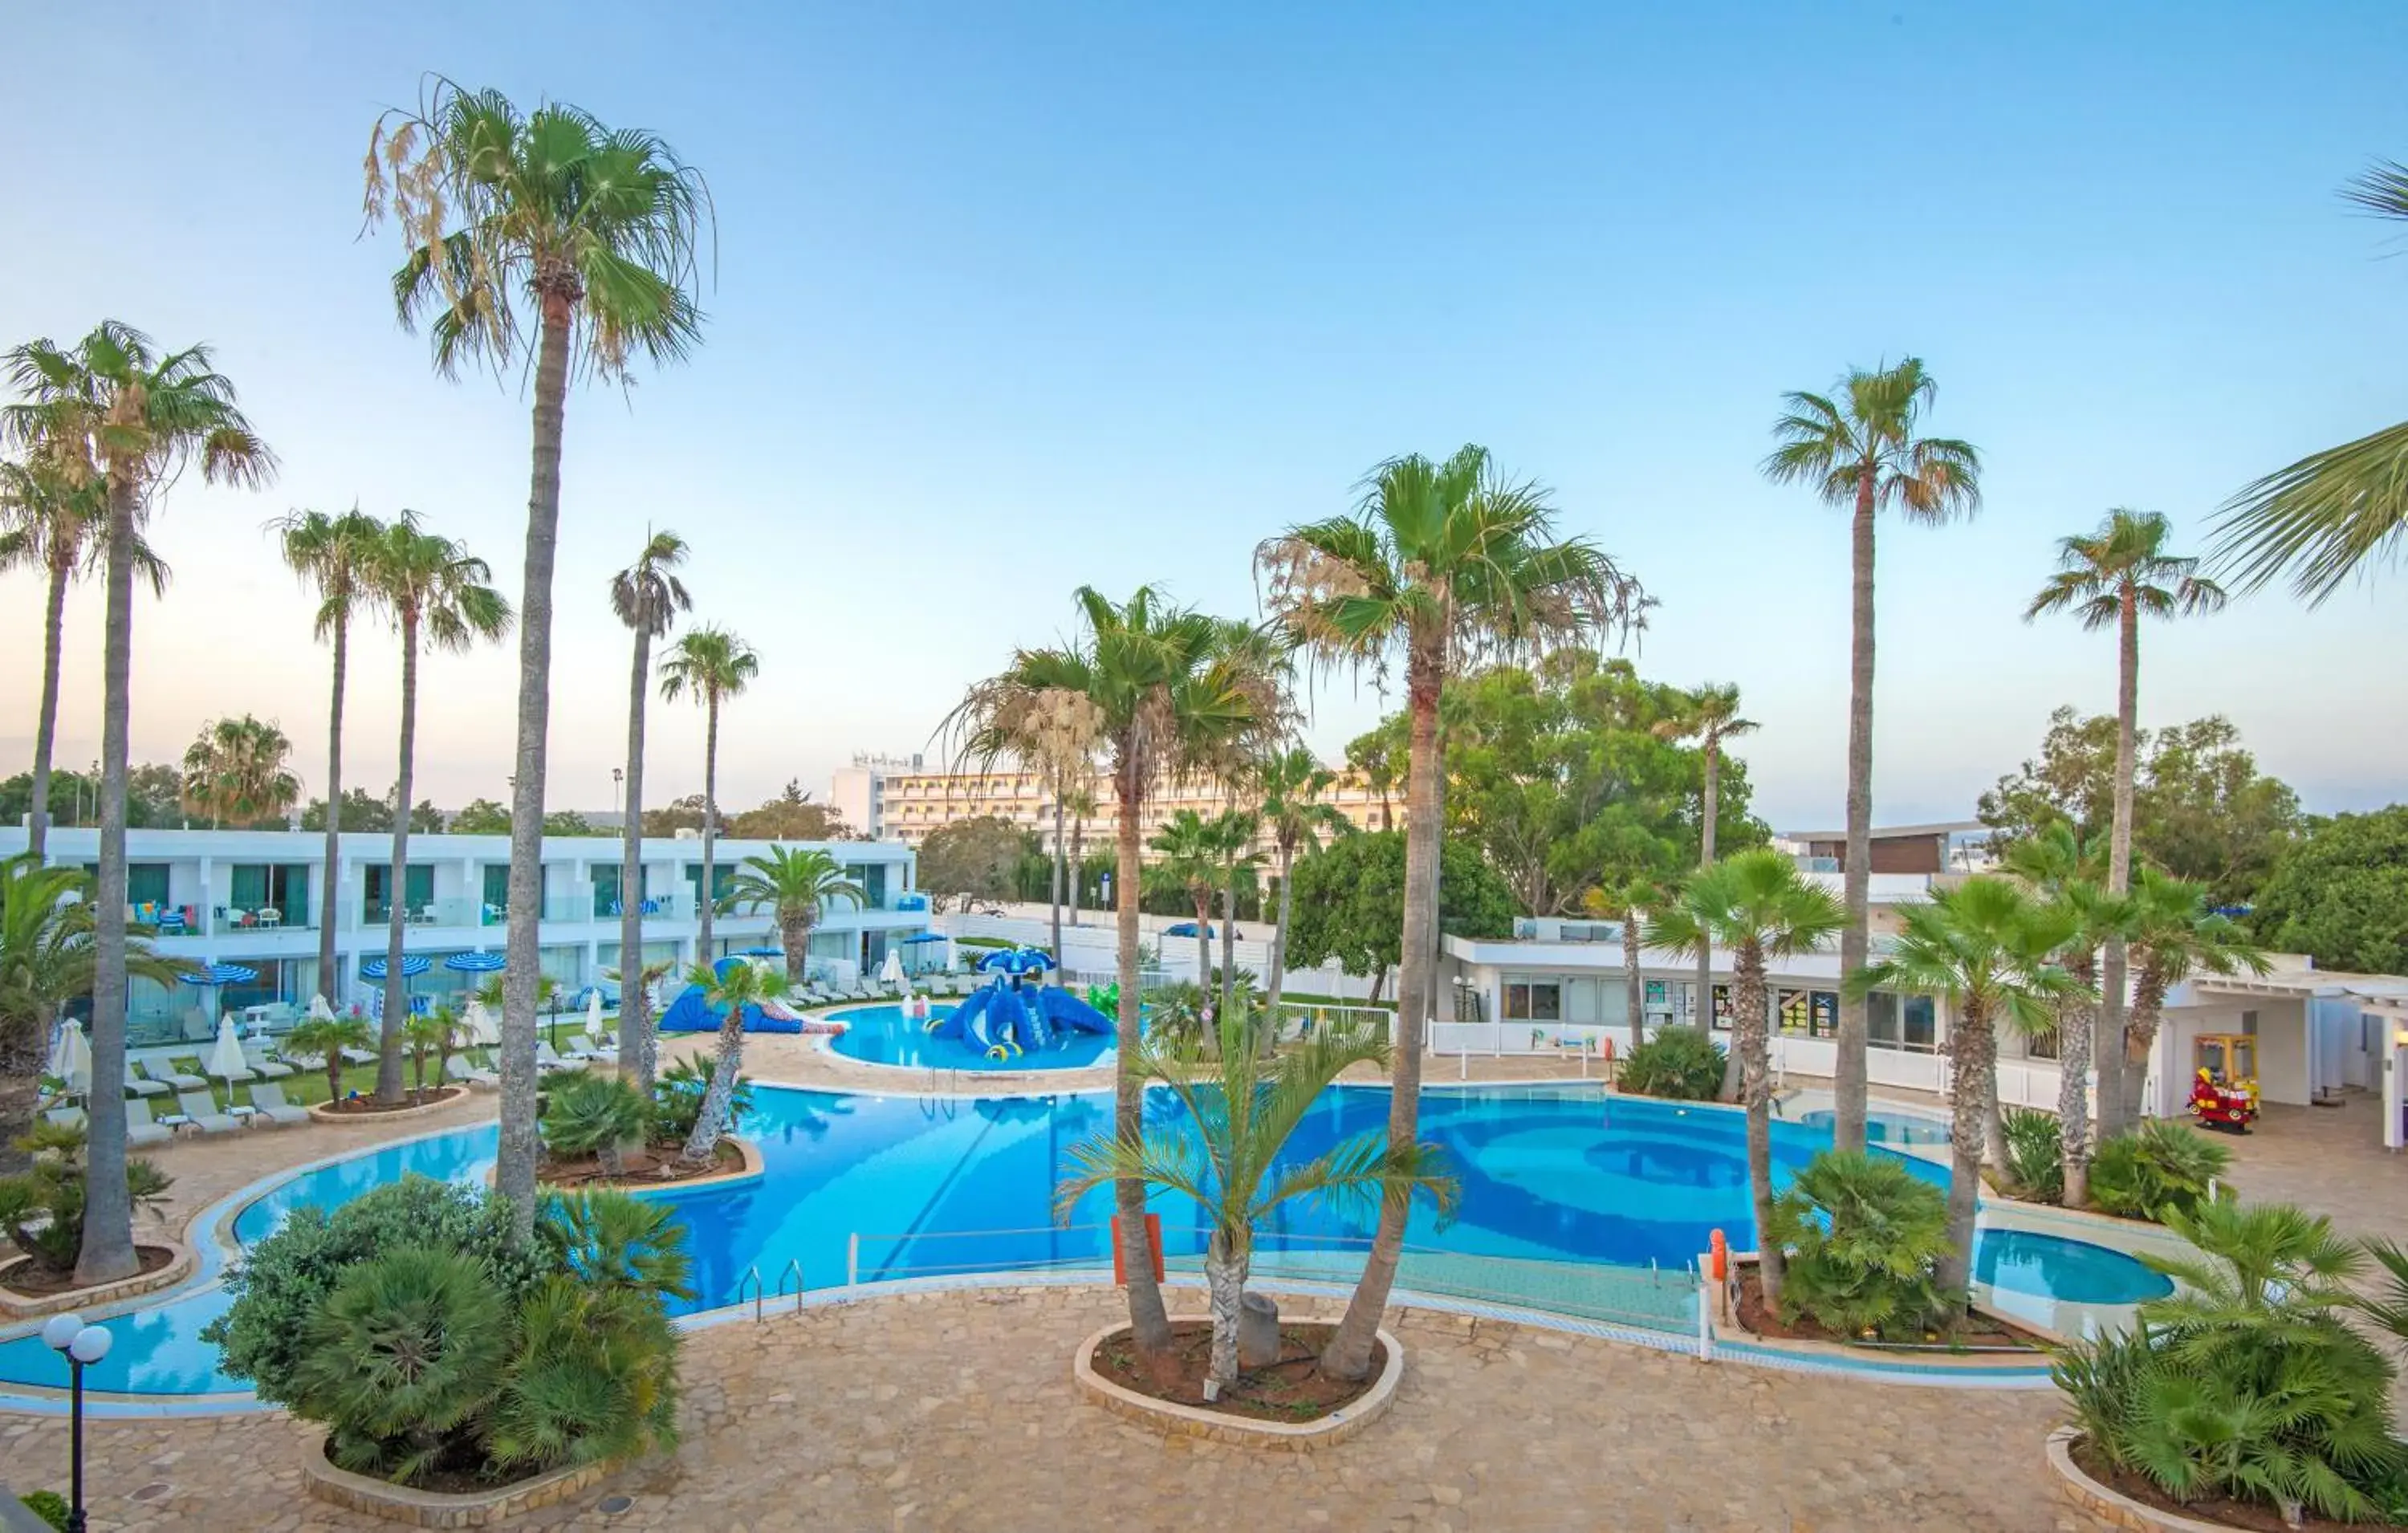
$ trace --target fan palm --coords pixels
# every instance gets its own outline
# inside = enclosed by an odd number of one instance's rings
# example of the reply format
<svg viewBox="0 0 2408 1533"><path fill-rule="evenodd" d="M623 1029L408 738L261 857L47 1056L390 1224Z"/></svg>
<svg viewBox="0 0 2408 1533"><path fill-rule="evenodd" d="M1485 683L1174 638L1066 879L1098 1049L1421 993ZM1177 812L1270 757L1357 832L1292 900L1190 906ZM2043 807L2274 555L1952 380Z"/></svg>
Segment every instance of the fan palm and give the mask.
<svg viewBox="0 0 2408 1533"><path fill-rule="evenodd" d="M847 878L842 865L824 849L774 846L765 854L745 858L716 904L724 914L741 910L771 909L780 932L787 983L800 987L805 976L810 934L827 906L839 901L866 907L868 896L860 884Z"/></svg>
<svg viewBox="0 0 2408 1533"><path fill-rule="evenodd" d="M1156 889L1182 893L1191 900L1196 915L1196 936L1198 953L1197 984L1209 996L1211 981L1211 921L1212 903L1219 886L1220 839L1214 824L1193 809L1183 809L1176 811L1146 843L1154 857L1145 866L1143 877Z"/></svg>
<svg viewBox="0 0 2408 1533"><path fill-rule="evenodd" d="M2134 968L2121 1122L2137 1122L2149 1056L2161 1023L2164 999L2171 989L2196 972L2229 975L2244 969L2258 976L2269 972L2269 959L2243 926L2209 908L2206 886L2144 867L2138 871L2130 903L2129 938Z"/></svg>
<svg viewBox="0 0 2408 1533"><path fill-rule="evenodd" d="M397 1105L404 1097L402 1027L408 1012L403 954L408 911L405 894L413 781L419 659L422 642L430 650L465 653L478 643L498 641L512 621L509 603L492 586L490 566L454 540L423 530L417 513L406 509L384 530L366 564L366 577L400 636L402 659L397 779L389 874L385 989L376 1093L379 1102Z"/></svg>
<svg viewBox="0 0 2408 1533"><path fill-rule="evenodd" d="M108 523L108 486L71 453L62 454L37 443L23 462L0 462L0 571L17 567L37 569L46 576L43 672L31 770L27 852L38 857L45 853L59 693L64 600L71 580L97 566ZM165 565L137 536L132 552L139 572L163 597L169 572Z"/></svg>
<svg viewBox="0 0 2408 1533"><path fill-rule="evenodd" d="M104 551L105 627L97 879L93 896L104 910L121 910L128 901L125 845L134 578L140 568L138 528L164 486L196 463L206 480L255 487L273 478L275 457L237 408L232 382L215 370L207 346L162 353L148 337L119 322L105 322L70 349L41 339L15 348L5 356L5 374L20 401L0 409L0 444L46 452L79 478L102 477L108 490ZM125 1179L123 1085L128 972L125 930L112 920L95 931L90 1149L84 1168L90 1196L77 1281L90 1284L130 1276L137 1270Z"/></svg>
<svg viewBox="0 0 2408 1533"><path fill-rule="evenodd" d="M288 768L292 743L278 724L248 715L208 722L183 757L181 801L187 811L208 818L213 829L230 820L237 828L280 823L300 796L300 780Z"/></svg>
<svg viewBox="0 0 2408 1533"><path fill-rule="evenodd" d="M713 624L689 630L670 648L660 667L660 695L672 703L690 694L706 710L706 770L701 843L702 857L697 906L698 929L696 953L706 964L713 958L712 917L719 892L715 881L714 851L716 833L716 765L721 709L725 700L742 694L759 672L758 655L733 632Z"/></svg>
<svg viewBox="0 0 2408 1533"><path fill-rule="evenodd" d="M2027 621L2050 612L2073 612L2089 631L2114 626L2118 633L2119 678L2114 809L2106 892L2118 897L2130 890L2140 619L2217 611L2227 595L2214 581L2198 574L2198 560L2167 552L2171 525L2161 513L2112 509L2096 533L2059 540L2059 569L2033 598L2026 612ZM2128 1094L2124 1087L2128 949L2119 932L2106 932L2100 968L2100 1045L2098 1049L2101 1135L2113 1135L2128 1122L2125 1101L2137 1102L2137 1082Z"/></svg>
<svg viewBox="0 0 2408 1533"><path fill-rule="evenodd" d="M325 800L328 805L322 879L318 991L336 1002L341 1000L337 949L343 724L350 628L352 618L378 598L368 569L386 532L381 522L354 509L345 514L296 509L271 525L284 564L317 593L320 602L315 617L315 633L332 646L332 674ZM407 796L399 800L397 815L407 810Z"/></svg>
<svg viewBox="0 0 2408 1533"><path fill-rule="evenodd" d="M688 982L700 987L706 1003L723 1015L712 1075L694 1127L681 1151L681 1161L690 1166L707 1168L714 1164L716 1141L731 1125L731 1101L741 1066L746 1010L783 996L788 992L784 976L747 960L736 959L717 966L699 962L689 970Z"/></svg>
<svg viewBox="0 0 2408 1533"><path fill-rule="evenodd" d="M1208 1059L1200 1034L1172 1041L1167 1034L1151 1034L1134 1050L1145 1077L1165 1082L1185 1110L1179 1127L1084 1141L1068 1152L1068 1169L1055 1188L1055 1216L1067 1222L1082 1195L1108 1181L1133 1180L1185 1195L1197 1204L1209 1229L1205 1267L1213 1323L1207 1392L1215 1395L1239 1378L1238 1329L1255 1229L1283 1205L1306 1200L1371 1208L1392 1196L1428 1195L1446 1214L1457 1200L1457 1183L1444 1173L1444 1152L1425 1140L1393 1147L1381 1132L1356 1135L1311 1161L1282 1161L1282 1153L1322 1093L1354 1064L1386 1065L1388 1049L1371 1036L1341 1028L1326 1028L1273 1054L1268 1037L1231 1010L1219 1020L1217 1046Z"/></svg>
<svg viewBox="0 0 2408 1533"><path fill-rule="evenodd" d="M1718 945L1733 954L1733 1048L1741 1062L1741 1096L1745 1110L1747 1153L1756 1230L1763 1236L1775 1229L1770 1138L1770 1066L1769 1038L1770 1005L1766 978L1768 958L1789 958L1817 951L1845 924L1844 908L1828 891L1801 873L1791 856L1760 847L1701 868L1647 922L1644 943L1691 958ZM1774 1239L1758 1239L1759 1272L1767 1302L1778 1302L1784 1270L1783 1252Z"/></svg>
<svg viewBox="0 0 2408 1533"><path fill-rule="evenodd" d="M443 1084L449 1059L464 1041L465 1030L461 1020L446 1006L438 1006L424 1014L412 1014L405 1021L404 1035L417 1093L423 1099L427 1092Z"/></svg>
<svg viewBox="0 0 2408 1533"><path fill-rule="evenodd" d="M367 224L395 221L407 252L391 288L403 324L427 320L436 368L448 378L465 363L485 363L503 376L521 362L529 310L535 323L532 455L523 575L508 926L509 999L503 1018L501 1139L495 1185L512 1201L523 1234L535 1218L536 978L540 969L541 852L550 696L552 588L559 517L565 408L572 372L624 380L639 352L658 365L683 359L700 339L698 248L710 213L705 182L653 134L609 127L574 106L548 102L524 114L498 91L471 92L436 77L416 111L388 111L374 126L366 164Z"/></svg>
<svg viewBox="0 0 2408 1533"><path fill-rule="evenodd" d="M1116 953L1119 1048L1113 1138L1134 1141L1143 1129L1144 1079L1136 1069L1140 1025L1140 855L1145 806L1162 781L1208 775L1258 750L1279 728L1278 678L1258 671L1260 653L1244 626L1172 606L1143 586L1123 604L1083 586L1077 593L1083 632L1068 645L1016 652L1005 671L975 685L946 722L965 740L965 753L989 761L1003 749L1015 719L1047 691L1072 691L1091 699L1097 710L1098 741L1111 775L1116 801ZM1115 1239L1127 1283L1134 1340L1149 1355L1159 1354L1170 1340L1144 1220L1145 1183L1125 1176L1116 1183Z"/></svg>
<svg viewBox="0 0 2408 1533"><path fill-rule="evenodd" d="M1715 860L1719 803L1719 770L1724 741L1756 731L1758 724L1740 715L1740 693L1737 684L1708 684L1687 695L1683 707L1654 727L1658 738L1674 740L1696 739L1702 762L1700 802L1700 867L1711 866ZM1712 1013L1712 952L1702 950L1698 955L1696 992L1697 1015L1710 1027Z"/></svg>
<svg viewBox="0 0 2408 1533"><path fill-rule="evenodd" d="M2086 1203L2092 1110L2087 1087L2094 1053L2098 949L2109 932L2125 930L2129 902L2107 895L2103 888L2105 852L2095 838L2086 845L2069 823L2058 821L2008 849L2006 867L2058 909L2071 925L2071 937L2057 959L2077 988L2058 1002L2055 1022L2059 1069L2058 1139L2065 1206L2081 1207Z"/></svg>
<svg viewBox="0 0 2408 1533"><path fill-rule="evenodd" d="M340 1100L343 1095L342 1079L346 1064L345 1051L371 1049L378 1040L366 1020L347 1012L329 1016L304 1018L286 1034L282 1047L289 1053L298 1056L317 1056L326 1077L329 1101Z"/></svg>
<svg viewBox="0 0 2408 1533"><path fill-rule="evenodd" d="M1772 431L1778 445L1761 467L1774 482L1807 484L1828 505L1851 507L1852 627L1843 898L1848 917L1841 946L1842 973L1864 965L1869 952L1869 888L1872 778L1872 718L1875 661L1875 525L1877 514L1886 508L1914 522L1934 525L1979 509L1979 453L1966 441L1915 435L1937 388L1919 358L1908 357L1890 369L1849 371L1831 396L1801 392L1789 394ZM1837 1028L1834 1147L1849 1153L1864 1149L1867 1105L1866 1004L1860 999L1843 1000Z"/></svg>
<svg viewBox="0 0 2408 1533"><path fill-rule="evenodd" d="M1390 1139L1404 1144L1417 1139L1422 1027L1433 1006L1443 766L1439 746L1439 699L1445 680L1487 658L1527 654L1642 621L1646 602L1636 581L1585 539L1555 540L1552 500L1541 487L1498 473L1486 450L1471 444L1440 464L1416 454L1389 460L1366 476L1357 512L1294 527L1262 544L1256 552L1274 620L1292 643L1322 664L1384 671L1401 658L1408 699L1407 855ZM1387 1199L1365 1274L1322 1361L1324 1369L1347 1380L1363 1377L1401 1251L1407 1203L1399 1195Z"/></svg>
<svg viewBox="0 0 2408 1533"><path fill-rule="evenodd" d="M1286 946L1292 909L1291 873L1299 858L1318 851L1326 839L1352 833L1354 826L1336 807L1320 799L1337 781L1337 774L1320 765L1310 751L1299 745L1269 753L1254 766L1251 781L1254 800L1254 813L1272 844L1280 893L1268 978L1266 1011L1272 1028L1277 1028L1286 967Z"/></svg>
<svg viewBox="0 0 2408 1533"><path fill-rule="evenodd" d="M1860 1000L1875 987L1941 996L1950 1003L1952 1173L1948 1195L1952 1254L1939 1273L1942 1286L1959 1306L1966 1298L1989 1103L1996 1094L1997 1026L2004 1023L2032 1034L2053 1026L2057 1003L2079 996L2079 986L2055 961L2072 935L2072 920L2059 909L2033 898L2007 879L1983 875L1933 894L1929 903L1904 908L1902 930L1887 956L1846 974L1842 992Z"/></svg>
<svg viewBox="0 0 2408 1533"><path fill-rule="evenodd" d="M688 555L688 544L672 531L652 532L634 564L612 576L609 594L613 613L634 635L622 836L621 902L621 953L640 956L642 946L642 802L647 697L651 682L651 643L669 631L679 612L691 609L691 599L677 573ZM622 986L620 1020L622 1067L641 1091L650 1093L654 1080L657 1044L644 989Z"/></svg>
<svg viewBox="0 0 2408 1533"><path fill-rule="evenodd" d="M1626 1010L1633 1048L1646 1041L1641 962L1643 917L1660 907L1670 897L1661 882L1643 873L1634 873L1586 890L1582 896L1583 910L1592 917L1618 923L1623 948Z"/></svg>

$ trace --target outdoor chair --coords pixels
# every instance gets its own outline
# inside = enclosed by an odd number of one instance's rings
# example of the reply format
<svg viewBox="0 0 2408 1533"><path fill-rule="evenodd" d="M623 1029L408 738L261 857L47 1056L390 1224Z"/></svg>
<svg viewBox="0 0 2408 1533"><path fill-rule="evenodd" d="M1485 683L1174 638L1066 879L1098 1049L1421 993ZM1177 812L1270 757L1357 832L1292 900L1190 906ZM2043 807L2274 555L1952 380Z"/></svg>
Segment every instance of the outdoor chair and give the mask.
<svg viewBox="0 0 2408 1533"><path fill-rule="evenodd" d="M265 1080L280 1080L295 1073L293 1066L271 1057L264 1041L256 1039L244 1041L242 1050L246 1062L254 1074Z"/></svg>
<svg viewBox="0 0 2408 1533"><path fill-rule="evenodd" d="M155 1058L150 1060L129 1059L128 1069L129 1080L138 1077L154 1085L162 1083L178 1091L198 1090L207 1086L205 1078L178 1069L171 1060ZM155 1095L145 1091L144 1096Z"/></svg>
<svg viewBox="0 0 2408 1533"><path fill-rule="evenodd" d="M146 1097L164 1095L170 1089L166 1082L151 1079L139 1071L139 1061L129 1059L125 1083L126 1091L136 1097Z"/></svg>
<svg viewBox="0 0 2408 1533"><path fill-rule="evenodd" d="M217 1109L213 1098L205 1090L179 1092L177 1098L180 1112L162 1116L157 1122L171 1127L193 1126L205 1135L214 1135L239 1130L241 1125L236 1118Z"/></svg>
<svg viewBox="0 0 2408 1533"><path fill-rule="evenodd" d="M466 1084L473 1089L492 1089L499 1087L499 1077L495 1072L479 1066L464 1054L453 1054L446 1061L446 1075L452 1083Z"/></svg>
<svg viewBox="0 0 2408 1533"><path fill-rule="evenodd" d="M256 1114L278 1125L308 1122L310 1115L307 1109L288 1103L280 1083L263 1082L252 1085L251 1092L251 1104Z"/></svg>
<svg viewBox="0 0 2408 1533"><path fill-rule="evenodd" d="M167 1142L173 1139L173 1129L153 1120L148 1100L136 1096L126 1101L127 1126L126 1137L129 1145L140 1147Z"/></svg>
<svg viewBox="0 0 2408 1533"><path fill-rule="evenodd" d="M537 1048L537 1063L539 1072L583 1067L585 1060L571 1060L562 1057L548 1039L539 1039Z"/></svg>
<svg viewBox="0 0 2408 1533"><path fill-rule="evenodd" d="M46 1110L43 1115L46 1121L59 1127L79 1130L85 1128L87 1120L83 1107L72 1104Z"/></svg>

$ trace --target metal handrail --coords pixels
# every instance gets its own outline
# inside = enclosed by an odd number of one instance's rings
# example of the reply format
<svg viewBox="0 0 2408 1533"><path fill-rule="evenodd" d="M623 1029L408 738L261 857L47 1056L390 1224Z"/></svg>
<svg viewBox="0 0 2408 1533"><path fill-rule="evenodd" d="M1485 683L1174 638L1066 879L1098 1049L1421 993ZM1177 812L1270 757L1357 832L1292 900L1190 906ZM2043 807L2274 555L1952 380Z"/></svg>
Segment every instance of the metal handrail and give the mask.
<svg viewBox="0 0 2408 1533"><path fill-rule="evenodd" d="M786 1285L789 1278L793 1279L796 1313L799 1315L802 1311L804 1294L804 1279L799 1257L789 1261L781 1273L777 1290L777 1297L783 1297L787 1291ZM756 1320L759 1315L756 1308Z"/></svg>
<svg viewBox="0 0 2408 1533"><path fill-rule="evenodd" d="M745 1276L739 1282L736 1300L739 1306L743 1302L747 1284L751 1285L755 1310L756 1324L762 1319L763 1295L763 1284L756 1267L748 1267Z"/></svg>

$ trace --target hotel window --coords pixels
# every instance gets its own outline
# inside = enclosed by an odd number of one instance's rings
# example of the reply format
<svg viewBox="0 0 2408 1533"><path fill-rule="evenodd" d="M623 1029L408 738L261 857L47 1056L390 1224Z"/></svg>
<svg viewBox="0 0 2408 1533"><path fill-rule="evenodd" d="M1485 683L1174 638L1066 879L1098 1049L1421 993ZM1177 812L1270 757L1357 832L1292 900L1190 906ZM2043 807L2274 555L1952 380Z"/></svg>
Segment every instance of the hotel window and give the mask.
<svg viewBox="0 0 2408 1533"><path fill-rule="evenodd" d="M1553 981L1512 981L1504 985L1504 1012L1506 1020L1553 1022L1561 1020L1560 984Z"/></svg>
<svg viewBox="0 0 2408 1533"><path fill-rule="evenodd" d="M1868 1036L1871 1046L1912 1052L1930 1053L1936 1050L1936 1016L1932 998L1921 996L1901 996L1892 993L1876 991L1868 996Z"/></svg>

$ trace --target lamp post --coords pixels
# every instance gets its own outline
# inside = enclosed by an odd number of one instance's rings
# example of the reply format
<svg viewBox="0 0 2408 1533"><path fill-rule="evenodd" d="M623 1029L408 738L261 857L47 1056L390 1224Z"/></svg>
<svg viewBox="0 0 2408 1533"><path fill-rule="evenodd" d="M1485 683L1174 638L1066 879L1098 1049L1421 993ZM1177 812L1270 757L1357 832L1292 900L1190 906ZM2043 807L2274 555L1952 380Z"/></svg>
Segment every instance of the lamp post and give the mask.
<svg viewBox="0 0 2408 1533"><path fill-rule="evenodd" d="M47 1320L39 1332L45 1343L67 1358L72 1379L71 1417L71 1492L67 1533L85 1533L83 1422L83 1368L102 1361L109 1351L113 1335L100 1325L87 1325L74 1312L63 1312Z"/></svg>
<svg viewBox="0 0 2408 1533"><path fill-rule="evenodd" d="M614 766L611 770L614 789L613 807L614 819L619 817L621 812L621 792L624 780L624 768Z"/></svg>

